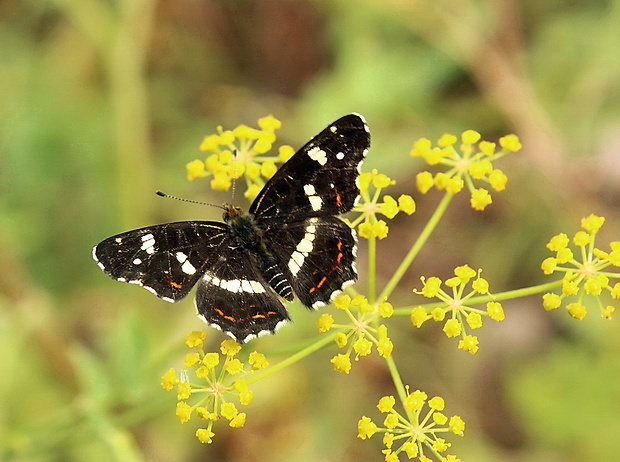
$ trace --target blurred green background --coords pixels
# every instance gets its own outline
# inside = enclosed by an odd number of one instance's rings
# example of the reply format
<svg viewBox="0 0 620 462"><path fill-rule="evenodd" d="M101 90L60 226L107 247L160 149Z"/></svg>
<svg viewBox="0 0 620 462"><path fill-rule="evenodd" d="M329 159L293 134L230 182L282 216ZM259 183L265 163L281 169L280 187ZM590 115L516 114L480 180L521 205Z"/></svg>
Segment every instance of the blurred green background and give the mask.
<svg viewBox="0 0 620 462"><path fill-rule="evenodd" d="M271 113L283 121L279 139L298 147L336 118L354 110L366 116L374 141L365 168L378 168L398 180L390 194L413 193L420 209L413 217L394 220L390 238L380 243L380 278L387 279L441 197L414 191L414 175L424 166L408 155L414 139L474 128L493 141L510 131L519 135L525 148L496 165L509 176L508 190L494 195L494 202L484 213L472 212L465 194L456 201L391 301L414 304L410 290L419 285L419 275L447 277L458 264L481 267L494 292L548 282L539 269L549 237L559 232L575 233L581 217L594 213L608 218L597 242L604 250L620 233L620 0L447 0L425 1L389 0L211 0L0 0L0 461L373 461L382 460L380 436L366 443L356 438L356 423L362 414L381 420L374 406L381 395L394 393L383 362L372 357L355 364L348 377L330 371L334 347L257 384L245 429L232 430L217 424L214 444L205 447L194 438L194 423L180 424L174 416L175 395L159 388L161 374L180 363L184 333L203 328L189 299L172 306L133 286L116 283L103 275L91 259L91 246L109 235L158 222L187 219L219 219L219 210L158 199L153 190L216 203L230 200L230 193L211 193L206 181L187 182L184 164L200 156L200 141L218 125L230 128ZM404 382L447 399L447 414L460 414L467 423L466 438L453 440L451 451L468 461L618 461L620 449L620 361L619 321L603 322L594 308L581 324L562 312L544 313L538 296L506 303L507 321L483 327L479 354L470 357L432 325L416 330L403 318L389 324ZM292 307L295 323L253 345L275 362L313 335L316 314ZM210 349L224 336L209 329Z"/></svg>

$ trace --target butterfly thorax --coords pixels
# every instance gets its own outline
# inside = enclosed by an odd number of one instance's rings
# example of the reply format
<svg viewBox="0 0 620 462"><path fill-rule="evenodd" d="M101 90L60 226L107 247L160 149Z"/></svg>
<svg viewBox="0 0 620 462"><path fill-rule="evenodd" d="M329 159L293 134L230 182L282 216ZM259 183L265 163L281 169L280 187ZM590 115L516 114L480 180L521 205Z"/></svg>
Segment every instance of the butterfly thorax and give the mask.
<svg viewBox="0 0 620 462"><path fill-rule="evenodd" d="M226 204L223 219L228 225L238 245L249 251L251 255L255 258L255 263L260 269L269 285L273 288L275 292L283 298L290 301L293 300L293 296L292 289L289 282L286 278L274 257L267 249L263 240L263 231L257 224L254 217L251 213L243 212L241 208Z"/></svg>
<svg viewBox="0 0 620 462"><path fill-rule="evenodd" d="M263 232L258 226L253 215L244 211L239 207L227 204L223 216L224 221L228 224L232 233L235 237L238 243L243 247L250 250L263 250L264 245L262 239Z"/></svg>

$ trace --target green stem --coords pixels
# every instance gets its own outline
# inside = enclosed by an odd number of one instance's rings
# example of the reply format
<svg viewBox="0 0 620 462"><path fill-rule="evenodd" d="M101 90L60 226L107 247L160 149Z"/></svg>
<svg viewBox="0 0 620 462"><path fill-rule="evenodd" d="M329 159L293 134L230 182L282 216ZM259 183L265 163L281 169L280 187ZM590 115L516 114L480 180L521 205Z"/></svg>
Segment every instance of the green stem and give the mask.
<svg viewBox="0 0 620 462"><path fill-rule="evenodd" d="M454 195L451 193L446 193L416 241L399 266L377 299L381 301L389 297L408 269L417 255L436 227L444 214L450 202Z"/></svg>
<svg viewBox="0 0 620 462"><path fill-rule="evenodd" d="M374 303L376 300L376 237L373 235L368 238L368 299L370 303Z"/></svg>
<svg viewBox="0 0 620 462"><path fill-rule="evenodd" d="M254 374L246 379L246 383L250 384L262 379L287 367L317 351L332 342L340 331L338 330L327 335L323 335L320 339L302 350L294 354L282 361L276 364Z"/></svg>
<svg viewBox="0 0 620 462"><path fill-rule="evenodd" d="M391 354L386 360L389 371L398 394L400 399L401 403L404 403L407 396L406 390L399 373L395 362Z"/></svg>

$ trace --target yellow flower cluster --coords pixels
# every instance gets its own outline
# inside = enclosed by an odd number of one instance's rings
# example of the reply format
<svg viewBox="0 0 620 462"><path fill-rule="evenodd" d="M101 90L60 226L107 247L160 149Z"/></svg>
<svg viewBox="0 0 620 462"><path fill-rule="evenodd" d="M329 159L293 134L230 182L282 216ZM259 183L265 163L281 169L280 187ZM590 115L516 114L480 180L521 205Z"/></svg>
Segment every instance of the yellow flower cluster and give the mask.
<svg viewBox="0 0 620 462"><path fill-rule="evenodd" d="M447 337L453 337L462 336L457 347L474 355L478 350L478 337L467 334L466 328L475 329L482 327L482 317L487 316L497 321L503 320L505 316L502 305L498 302L491 301L486 304L486 310L475 309L465 303L476 294L490 295L488 282L480 276L481 270L475 271L466 264L456 268L454 272L455 276L444 281L437 277L421 278L423 285L422 290L413 289L414 293L420 294L427 298L439 298L443 303L430 311L425 307L421 305L414 308L411 313L411 323L418 328L428 320L432 319L438 322L443 322L449 313L451 317L445 321L443 330ZM441 288L442 284L452 289L451 295ZM464 292L471 281L471 288L468 293Z"/></svg>
<svg viewBox="0 0 620 462"><path fill-rule="evenodd" d="M370 304L365 296L359 294L353 298L345 294L341 294L334 299L333 303L335 308L345 311L352 324L345 325L336 325L332 315L327 313L320 316L317 322L317 327L320 332L325 332L333 328L348 329L347 333L342 332L338 333L335 339L336 344L341 348L347 347L346 353L334 356L331 361L335 370L339 372L349 373L352 367L351 356L356 360L371 353L374 345L379 355L385 358L389 357L393 349L393 345L387 333L387 327L383 324L374 327L378 319L391 317L394 311L392 305L388 302L383 302L376 305Z"/></svg>
<svg viewBox="0 0 620 462"><path fill-rule="evenodd" d="M252 201L264 185L266 179L271 178L277 170L276 162L284 162L294 155L293 147L286 145L281 146L277 156L264 156L271 149L276 139L275 130L281 128L281 122L273 116L267 116L258 120L259 130L242 124L232 130L224 130L220 125L217 129L218 133L206 136L199 149L208 153L205 160L197 159L186 164L187 176L190 181L202 177L211 177L211 187L215 190L228 190L232 184L232 180L244 176L248 187L244 195Z"/></svg>
<svg viewBox="0 0 620 462"><path fill-rule="evenodd" d="M384 220L377 218L378 212L389 219L393 218L401 211L409 215L415 213L416 205L414 200L411 196L403 194L396 199L389 195L380 196L383 189L395 184L394 180L390 179L387 175L379 173L375 168L372 172L364 172L359 175L358 182L361 194L360 204L355 207L353 211L361 213L351 224L352 227L359 226L358 230L361 237L368 239L372 237L383 239L387 236L389 230L387 224Z"/></svg>
<svg viewBox="0 0 620 462"><path fill-rule="evenodd" d="M564 273L561 294L547 293L543 296L543 305L548 311L559 307L570 297L576 298L574 302L564 305L570 315L579 320L583 319L588 312L583 300L587 295L595 297L601 314L605 318L610 319L616 308L612 305L604 305L601 295L606 292L614 299L620 299L620 282L612 283L611 279L620 279L620 272L603 271L611 267L620 267L620 241L611 242L610 247L612 251L606 252L595 247L595 236L605 222L604 218L592 214L581 220L582 231L578 231L572 238L572 244L579 249L575 252L569 247L571 241L566 234L562 233L552 237L546 248L556 253L555 257L546 258L540 266L545 274L551 274L557 271Z"/></svg>
<svg viewBox="0 0 620 462"><path fill-rule="evenodd" d="M253 399L253 393L248 387L246 378L254 371L268 367L268 362L263 354L253 351L248 356L246 364L236 357L241 350L241 346L233 340L225 340L221 343L220 352L205 352L203 347L206 332L193 331L186 336L186 346L199 351L188 353L185 357L182 371L178 375L172 367L163 375L161 385L166 390L171 390L176 387L178 403L176 409L176 416L183 423L188 422L194 413L200 420L208 422L207 427L196 430L196 437L203 443L211 443L215 434L212 430L214 422L222 418L228 419L230 427L237 428L244 426L247 413L240 412L230 399L234 398L242 405L249 405ZM192 406L186 401L192 397L197 400ZM190 371L193 377L199 384L190 382Z"/></svg>
<svg viewBox="0 0 620 462"><path fill-rule="evenodd" d="M510 152L516 152L522 148L517 135L507 135L499 139L500 150L496 152L496 144L488 141L480 141L481 135L473 130L467 130L461 134L461 142L457 149L456 145L458 138L451 134L444 134L437 142L437 146L433 146L431 141L426 138L419 139L414 144L410 154L416 157L421 157L430 165L443 165L449 170L439 172L434 175L430 172L426 171L420 173L415 177L418 190L423 193L427 192L433 187L454 194L459 193L466 185L471 195L470 204L476 210L482 210L492 203L492 199L488 189L474 186L474 180L481 181L496 191L504 191L507 181L507 177L502 171L493 167L493 161L498 159Z"/></svg>
<svg viewBox="0 0 620 462"><path fill-rule="evenodd" d="M441 461L450 462L461 461L453 455L441 455L452 445L444 439L437 436L438 433L450 432L459 436L464 436L465 422L458 416L447 417L443 412L445 405L443 398L437 396L429 400L425 392L417 390L407 394L402 404L405 411L405 416L394 409L396 402L395 396L385 396L380 399L377 405L378 410L386 415L383 423L384 427L380 427L367 416L363 416L358 422L358 438L365 439L372 437L375 433L380 432L384 433L383 442L386 448L383 452L386 462L398 462L400 453L404 453L408 459L417 458L422 462L431 462L432 459L425 455L425 451L430 452ZM425 404L429 409L426 413L422 413ZM394 444L398 440L398 447Z"/></svg>

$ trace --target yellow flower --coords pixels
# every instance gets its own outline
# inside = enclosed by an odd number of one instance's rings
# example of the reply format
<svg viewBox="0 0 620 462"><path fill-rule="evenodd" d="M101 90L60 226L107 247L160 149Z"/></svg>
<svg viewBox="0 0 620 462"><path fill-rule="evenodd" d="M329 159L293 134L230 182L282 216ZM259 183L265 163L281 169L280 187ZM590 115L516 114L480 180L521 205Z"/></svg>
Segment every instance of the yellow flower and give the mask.
<svg viewBox="0 0 620 462"><path fill-rule="evenodd" d="M203 359L202 362L205 367L210 370L214 368L219 364L220 360L220 356L218 353L214 352L210 352L205 354Z"/></svg>
<svg viewBox="0 0 620 462"><path fill-rule="evenodd" d="M192 181L196 178L206 176L205 165L203 161L197 159L186 164L187 176L188 180Z"/></svg>
<svg viewBox="0 0 620 462"><path fill-rule="evenodd" d="M498 302L488 302L486 306L487 306L487 312L488 314L493 320L500 321L505 319L505 316L502 305Z"/></svg>
<svg viewBox="0 0 620 462"><path fill-rule="evenodd" d="M197 331L193 331L185 336L186 341L186 345L191 348L202 348L204 339L205 339L207 334L205 332Z"/></svg>
<svg viewBox="0 0 620 462"><path fill-rule="evenodd" d="M494 169L489 175L489 181L492 188L496 191L503 191L506 187L508 179L506 175L502 171L498 169Z"/></svg>
<svg viewBox="0 0 620 462"><path fill-rule="evenodd" d="M434 185L434 180L432 174L429 172L425 171L417 174L416 177L416 186L419 191L424 194L428 192Z"/></svg>
<svg viewBox="0 0 620 462"><path fill-rule="evenodd" d="M344 309L348 308L351 304L351 298L349 295L345 294L340 294L334 298L333 303L334 307L338 309Z"/></svg>
<svg viewBox="0 0 620 462"><path fill-rule="evenodd" d="M437 144L442 147L451 146L457 142L457 137L451 134L443 134L438 141Z"/></svg>
<svg viewBox="0 0 620 462"><path fill-rule="evenodd" d="M334 317L327 313L324 313L318 318L317 323L317 328L319 332L326 332L331 329L331 328L334 323Z"/></svg>
<svg viewBox="0 0 620 462"><path fill-rule="evenodd" d="M396 402L394 396L385 396L380 399L378 404L377 405L377 409L378 407L379 411L384 413L391 412Z"/></svg>
<svg viewBox="0 0 620 462"><path fill-rule="evenodd" d="M287 161L295 154L295 151L293 147L289 145L283 145L279 147L278 154L278 160L282 162L286 162Z"/></svg>
<svg viewBox="0 0 620 462"><path fill-rule="evenodd" d="M482 318L480 314L476 312L469 312L466 317L466 321L470 328L472 329L476 329L482 327Z"/></svg>
<svg viewBox="0 0 620 462"><path fill-rule="evenodd" d="M185 356L184 361L183 367L186 368L190 367L197 363L200 359L200 354L195 352L193 353L189 353Z"/></svg>
<svg viewBox="0 0 620 462"><path fill-rule="evenodd" d="M470 335L465 335L462 340L459 341L458 348L470 353L474 354L479 350L478 343L478 337Z"/></svg>
<svg viewBox="0 0 620 462"><path fill-rule="evenodd" d="M391 303L387 302L382 302L384 303L380 303L378 307L378 311L379 315L383 318L388 318L392 316L394 312L394 309Z"/></svg>
<svg viewBox="0 0 620 462"><path fill-rule="evenodd" d="M397 415L393 413L389 413L385 418L384 420L384 424L386 428L390 429L394 429L398 424L398 417Z"/></svg>
<svg viewBox="0 0 620 462"><path fill-rule="evenodd" d="M472 192L470 202L473 209L481 211L485 209L487 205L492 204L492 199L490 195L486 189L482 188L478 188Z"/></svg>
<svg viewBox="0 0 620 462"><path fill-rule="evenodd" d="M212 439L215 435L211 430L207 429L199 429L197 430L196 431L196 436L202 444L203 443L208 444L212 443Z"/></svg>
<svg viewBox="0 0 620 462"><path fill-rule="evenodd" d="M228 339L221 342L221 344L220 349L222 353L223 354L227 356L233 356L237 354L241 349L241 345L240 345L235 341L231 339Z"/></svg>
<svg viewBox="0 0 620 462"><path fill-rule="evenodd" d="M266 178L270 178L276 173L277 169L277 168L274 162L270 161L266 161L262 163L261 168L261 175Z"/></svg>
<svg viewBox="0 0 620 462"><path fill-rule="evenodd" d="M243 372L244 370L244 366L242 362L238 359L236 358L229 358L225 365L225 370L231 375L237 375Z"/></svg>
<svg viewBox="0 0 620 462"><path fill-rule="evenodd" d="M411 156L420 157L425 157L432 147L432 144L430 140L426 138L421 138L415 141L410 153Z"/></svg>
<svg viewBox="0 0 620 462"><path fill-rule="evenodd" d="M398 204L395 199L388 195L383 196L383 202L380 207L381 213L390 219L394 218L398 214L399 210Z"/></svg>
<svg viewBox="0 0 620 462"><path fill-rule="evenodd" d="M400 210L409 215L413 214L416 209L416 204L413 198L408 195L402 194L398 199L398 203Z"/></svg>
<svg viewBox="0 0 620 462"><path fill-rule="evenodd" d="M258 119L258 124L261 129L265 130L269 130L273 131L273 130L281 128L281 121L276 118L272 115L269 115Z"/></svg>
<svg viewBox="0 0 620 462"><path fill-rule="evenodd" d="M437 277L431 277L427 279L422 279L423 285L422 293L425 298L431 298L435 297L439 293L441 284L441 280Z"/></svg>
<svg viewBox="0 0 620 462"><path fill-rule="evenodd" d="M192 412L192 408L185 402L181 401L177 403L176 411L176 415L179 420L183 423L189 421Z"/></svg>
<svg viewBox="0 0 620 462"><path fill-rule="evenodd" d="M410 394L406 397L403 403L404 407L408 409L409 411L416 412L422 408L426 401L428 397L426 393L418 389Z"/></svg>
<svg viewBox="0 0 620 462"><path fill-rule="evenodd" d="M371 353L373 343L364 337L359 337L353 344L353 348L358 356L365 356Z"/></svg>
<svg viewBox="0 0 620 462"><path fill-rule="evenodd" d="M162 377L162 381L161 384L162 388L163 388L168 391L170 390L181 381L179 379L176 375L174 368L170 368Z"/></svg>
<svg viewBox="0 0 620 462"><path fill-rule="evenodd" d="M444 410L445 406L445 401L442 397L438 396L435 396L435 397L429 400L428 405L433 409L440 411Z"/></svg>
<svg viewBox="0 0 620 462"><path fill-rule="evenodd" d="M246 417L246 413L239 413L236 415L230 420L229 425L230 427L235 428L240 428L244 426L245 425Z"/></svg>
<svg viewBox="0 0 620 462"><path fill-rule="evenodd" d="M549 250L554 251L559 251L567 247L569 243L569 238L565 233L561 233L552 237L548 244L546 246Z"/></svg>
<svg viewBox="0 0 620 462"><path fill-rule="evenodd" d="M511 134L500 138L499 141L500 146L509 151L515 152L520 150L522 147L518 137L515 135Z"/></svg>
<svg viewBox="0 0 620 462"><path fill-rule="evenodd" d="M334 369L339 372L349 373L351 369L351 362L349 356L342 354L338 354L332 358L331 362L334 366Z"/></svg>
<svg viewBox="0 0 620 462"><path fill-rule="evenodd" d="M221 404L220 414L225 418L229 420L233 419L238 413L238 411L234 403L230 402L226 402Z"/></svg>
<svg viewBox="0 0 620 462"><path fill-rule="evenodd" d="M465 422L458 416L452 416L449 423L449 428L451 432L459 436L463 436L463 435L465 428Z"/></svg>
<svg viewBox="0 0 620 462"><path fill-rule="evenodd" d="M376 425L372 421L369 417L363 416L358 423L358 438L363 439L367 439L371 437L378 429Z"/></svg>
<svg viewBox="0 0 620 462"><path fill-rule="evenodd" d="M256 370L268 368L269 364L264 354L254 351L250 353L248 359L248 363Z"/></svg>
<svg viewBox="0 0 620 462"><path fill-rule="evenodd" d="M461 138L463 143L470 144L474 144L480 140L481 136L478 132L477 132L473 130L467 130L462 133Z"/></svg>
<svg viewBox="0 0 620 462"><path fill-rule="evenodd" d="M430 318L426 309L426 308L419 306L413 309L411 313L411 320L412 324L416 327L421 327L424 322Z"/></svg>
<svg viewBox="0 0 620 462"><path fill-rule="evenodd" d="M191 395L192 390L191 389L191 384L187 382L182 382L177 385L177 400L183 400L188 399Z"/></svg>
<svg viewBox="0 0 620 462"><path fill-rule="evenodd" d="M549 257L542 261L541 268L543 270L544 274L548 275L553 273L557 267L558 262L556 258L552 257Z"/></svg>
<svg viewBox="0 0 620 462"><path fill-rule="evenodd" d="M489 284L487 280L483 278L479 277L477 279L473 281L472 286L472 287L477 293L484 294L488 294L489 292Z"/></svg>
<svg viewBox="0 0 620 462"><path fill-rule="evenodd" d="M587 313L587 309L586 308L583 304L577 303L571 303L566 306L566 308L571 316L579 320L583 319Z"/></svg>
<svg viewBox="0 0 620 462"><path fill-rule="evenodd" d="M592 214L585 218L582 218L581 223L581 227L590 233L595 234L601 228L605 221L605 217L600 217Z"/></svg>
<svg viewBox="0 0 620 462"><path fill-rule="evenodd" d="M561 298L559 295L552 293L547 293L543 295L543 307L547 310L549 311L558 308L561 304Z"/></svg>
<svg viewBox="0 0 620 462"><path fill-rule="evenodd" d="M462 331L462 325L456 318L452 318L447 321L444 325L443 331L449 338L459 336Z"/></svg>

